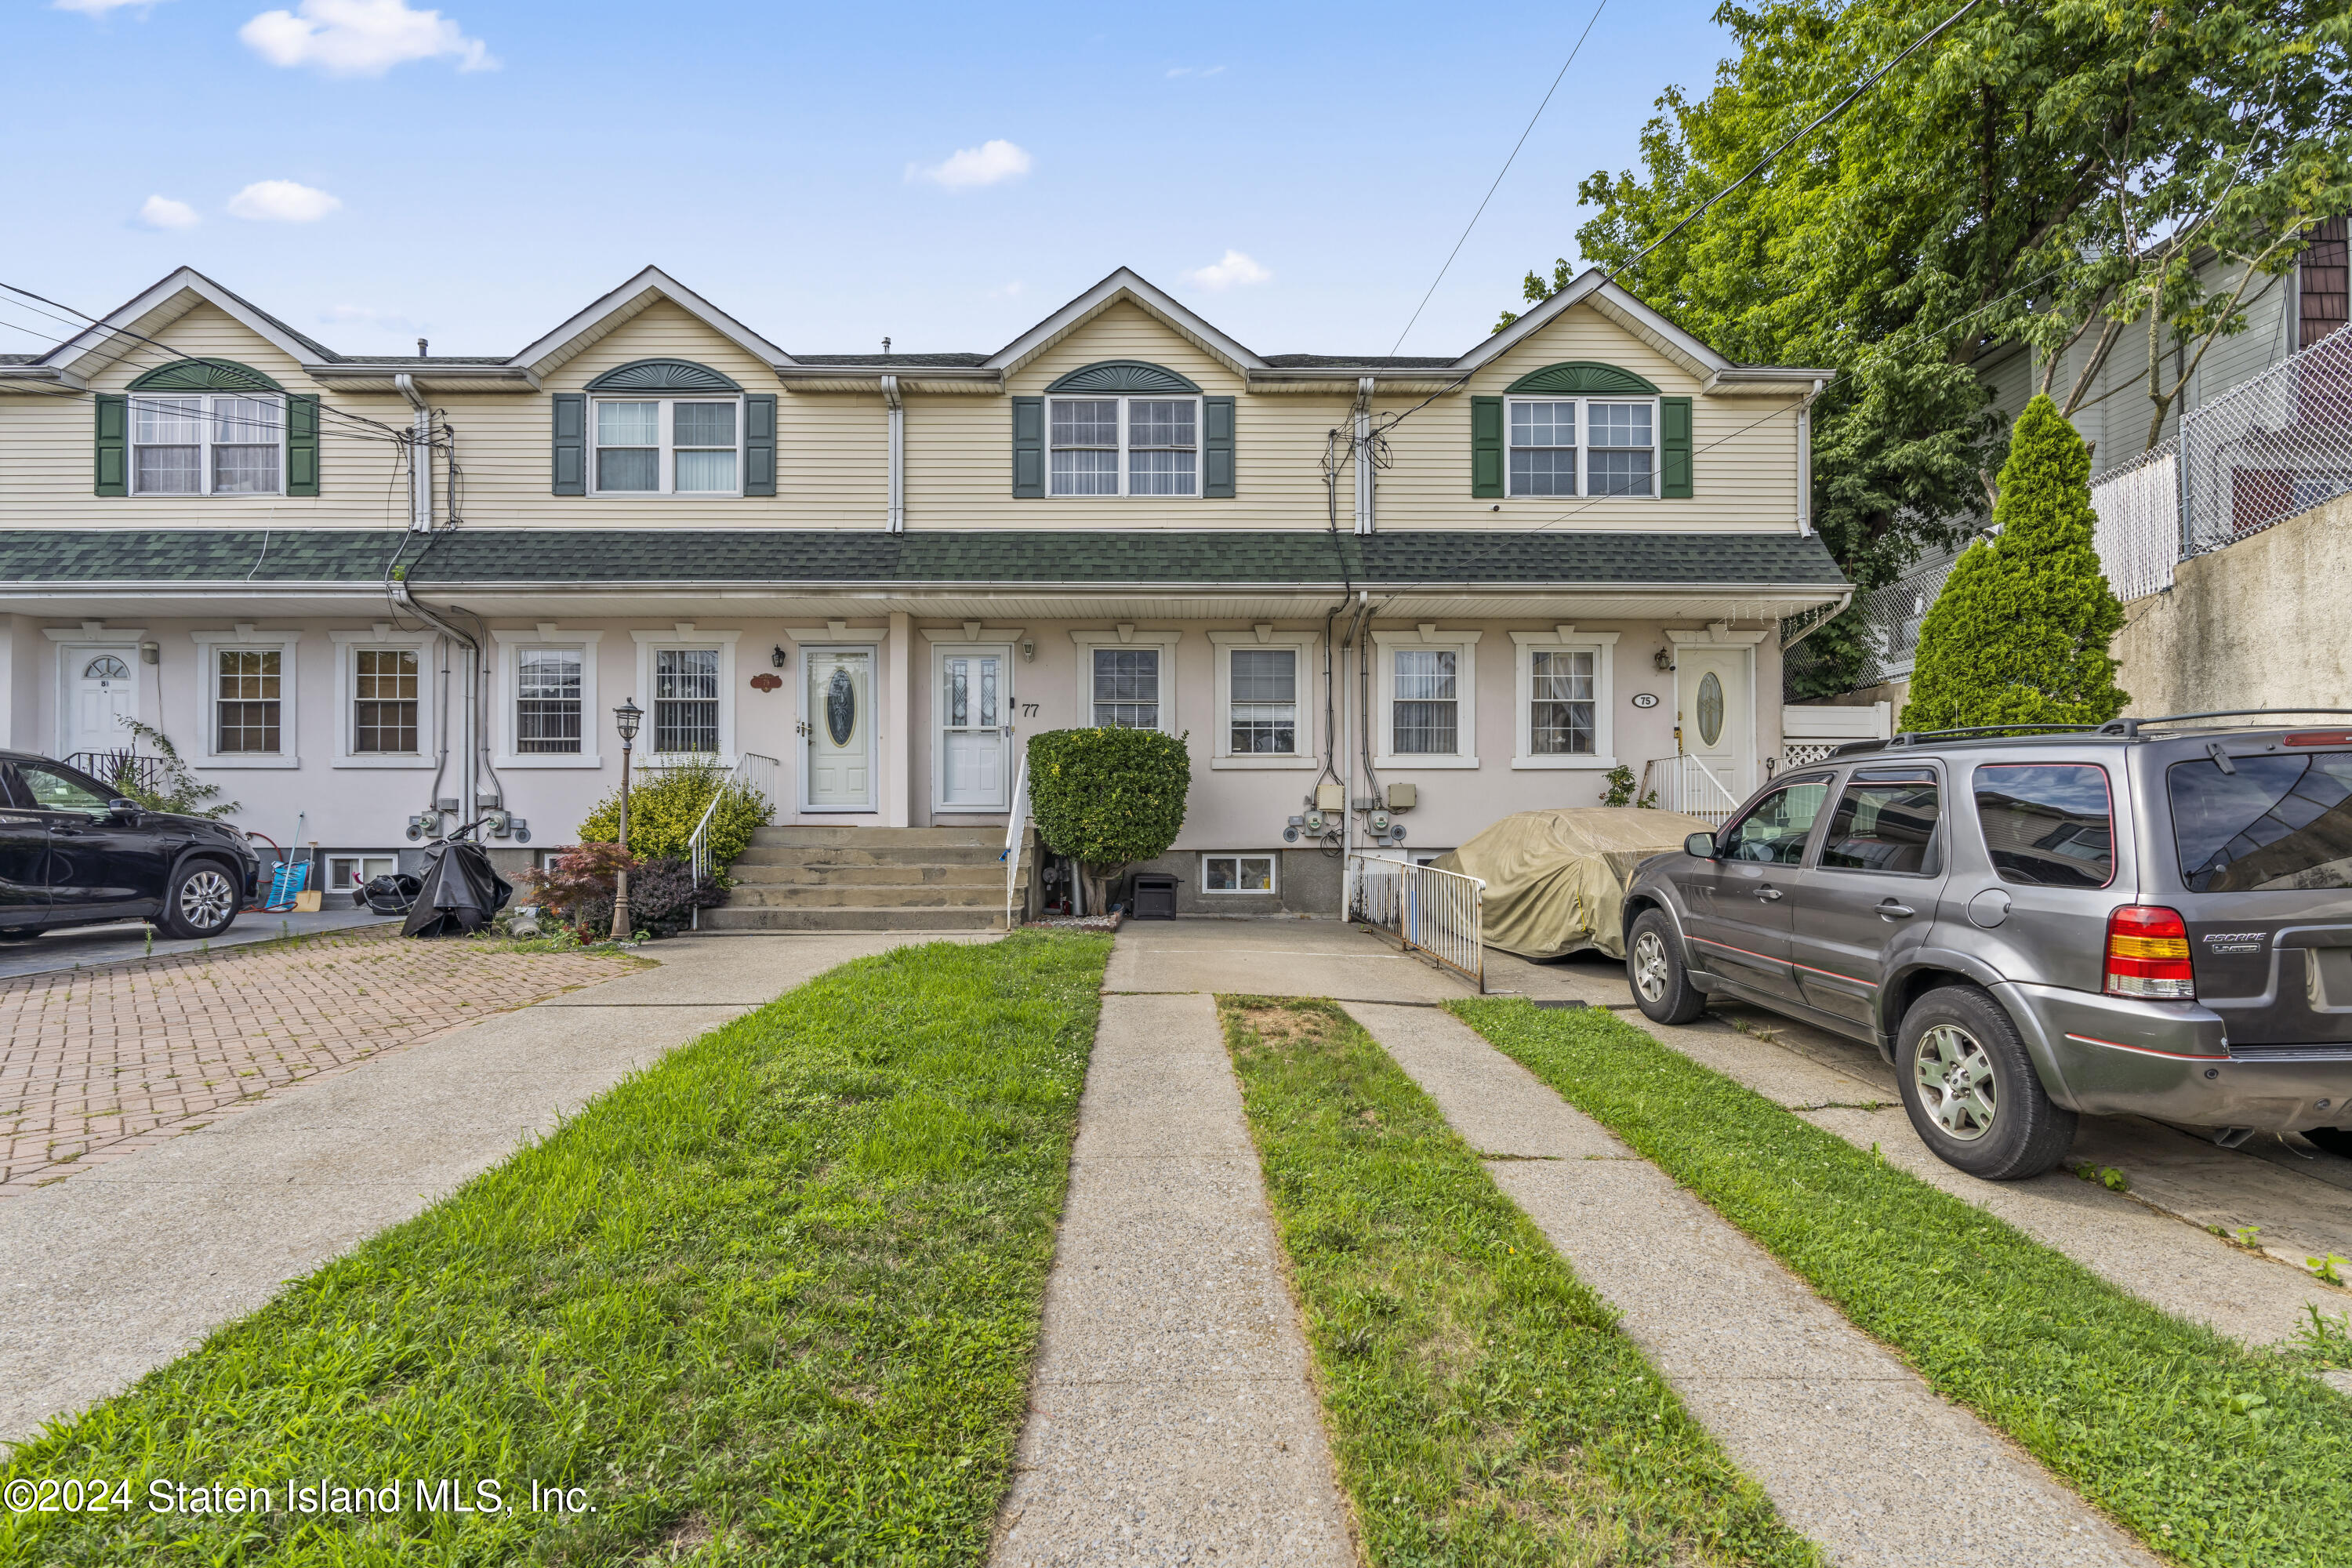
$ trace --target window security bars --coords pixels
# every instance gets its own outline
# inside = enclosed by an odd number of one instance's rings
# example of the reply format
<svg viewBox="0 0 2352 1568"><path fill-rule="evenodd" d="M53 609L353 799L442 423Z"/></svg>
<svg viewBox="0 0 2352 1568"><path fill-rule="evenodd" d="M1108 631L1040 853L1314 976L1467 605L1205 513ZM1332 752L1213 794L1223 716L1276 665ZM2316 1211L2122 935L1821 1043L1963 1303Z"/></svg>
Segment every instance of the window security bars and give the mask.
<svg viewBox="0 0 2352 1568"><path fill-rule="evenodd" d="M664 755L716 755L719 751L719 649L656 649L655 655L654 753Z"/></svg>
<svg viewBox="0 0 2352 1568"><path fill-rule="evenodd" d="M1094 651L1093 708L1096 726L1157 730L1160 721L1160 653L1158 649L1099 648Z"/></svg>
<svg viewBox="0 0 2352 1568"><path fill-rule="evenodd" d="M518 754L579 754L583 748L583 650L576 648L527 648L519 650L516 727Z"/></svg>
<svg viewBox="0 0 2352 1568"><path fill-rule="evenodd" d="M1484 994L1483 895L1486 884L1478 878L1393 859L1351 853L1349 857L1349 918L1387 932L1409 951L1418 951L1475 983Z"/></svg>

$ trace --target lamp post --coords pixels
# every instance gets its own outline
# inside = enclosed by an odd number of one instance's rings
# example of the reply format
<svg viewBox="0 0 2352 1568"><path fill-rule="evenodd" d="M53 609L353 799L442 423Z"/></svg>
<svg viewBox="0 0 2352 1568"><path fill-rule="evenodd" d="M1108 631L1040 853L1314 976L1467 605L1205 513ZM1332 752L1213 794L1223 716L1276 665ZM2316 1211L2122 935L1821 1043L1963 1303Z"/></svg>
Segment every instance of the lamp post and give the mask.
<svg viewBox="0 0 2352 1568"><path fill-rule="evenodd" d="M631 699L614 710L617 731L622 743L623 763L620 796L618 844L625 861L628 851L628 813L631 756L634 740L638 732L644 713ZM614 941L625 941L632 934L628 909L628 872L625 864L617 872L612 937Z"/></svg>

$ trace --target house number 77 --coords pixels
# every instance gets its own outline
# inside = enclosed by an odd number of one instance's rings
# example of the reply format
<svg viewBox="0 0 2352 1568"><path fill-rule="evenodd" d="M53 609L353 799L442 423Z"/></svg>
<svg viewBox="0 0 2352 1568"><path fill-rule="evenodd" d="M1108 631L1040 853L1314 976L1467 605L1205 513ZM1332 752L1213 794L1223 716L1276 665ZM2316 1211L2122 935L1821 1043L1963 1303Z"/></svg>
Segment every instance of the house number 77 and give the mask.
<svg viewBox="0 0 2352 1568"><path fill-rule="evenodd" d="M1019 705L1022 716L1025 718L1034 718L1037 716L1038 709L1038 703L1024 703Z"/></svg>

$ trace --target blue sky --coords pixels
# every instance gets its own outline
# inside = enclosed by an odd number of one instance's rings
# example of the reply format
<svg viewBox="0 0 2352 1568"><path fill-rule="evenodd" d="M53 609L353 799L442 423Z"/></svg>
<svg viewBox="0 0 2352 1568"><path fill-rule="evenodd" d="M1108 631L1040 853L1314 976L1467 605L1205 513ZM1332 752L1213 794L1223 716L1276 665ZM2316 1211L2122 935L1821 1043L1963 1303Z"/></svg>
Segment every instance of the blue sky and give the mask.
<svg viewBox="0 0 2352 1568"><path fill-rule="evenodd" d="M651 261L792 351L993 349L1118 264L1133 266L1259 352L1388 352L1592 10L1589 0L1550 7L1194 5L833 6L448 1L436 12L415 0L0 0L0 85L9 100L0 186L12 237L0 278L89 310L106 310L184 261L341 350L408 350L422 332L439 353L509 353ZM1595 169L1625 167L1663 87L1706 84L1727 44L1700 0L1613 0L1403 352L1459 353L1517 300L1521 274L1574 249L1576 182ZM22 331L0 330L0 350L35 346ZM0 323L39 324L3 304Z"/></svg>

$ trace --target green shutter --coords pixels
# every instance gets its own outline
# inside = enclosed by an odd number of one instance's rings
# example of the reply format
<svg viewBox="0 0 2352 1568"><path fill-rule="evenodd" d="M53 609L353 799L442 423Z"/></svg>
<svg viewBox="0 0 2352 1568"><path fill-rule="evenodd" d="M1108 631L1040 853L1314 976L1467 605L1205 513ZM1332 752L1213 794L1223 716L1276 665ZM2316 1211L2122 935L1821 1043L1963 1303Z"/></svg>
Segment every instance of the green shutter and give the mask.
<svg viewBox="0 0 2352 1568"><path fill-rule="evenodd" d="M317 395L292 395L287 399L287 449L286 494L290 498L316 498L320 493L320 400Z"/></svg>
<svg viewBox="0 0 2352 1568"><path fill-rule="evenodd" d="M1016 397L1013 399L1013 493L1015 499L1042 498L1045 495L1045 400L1041 397Z"/></svg>
<svg viewBox="0 0 2352 1568"><path fill-rule="evenodd" d="M1692 399L1686 396L1660 398L1661 424L1661 496L1667 499L1690 499L1693 495Z"/></svg>
<svg viewBox="0 0 2352 1568"><path fill-rule="evenodd" d="M585 412L586 397L581 394L556 394L552 399L552 493L558 496L583 496L586 495Z"/></svg>
<svg viewBox="0 0 2352 1568"><path fill-rule="evenodd" d="M756 497L772 497L776 494L777 397L772 395L751 395L745 397L745 468L743 494Z"/></svg>
<svg viewBox="0 0 2352 1568"><path fill-rule="evenodd" d="M95 494L101 497L127 496L127 398L118 395L97 395L95 398Z"/></svg>
<svg viewBox="0 0 2352 1568"><path fill-rule="evenodd" d="M1203 463L1202 496L1212 499L1233 499L1235 495L1235 449L1234 430L1236 400L1230 396L1213 396L1203 399L1202 459Z"/></svg>
<svg viewBox="0 0 2352 1568"><path fill-rule="evenodd" d="M1504 399L1499 396L1473 396L1471 405L1473 479L1473 498L1500 498L1505 495Z"/></svg>

